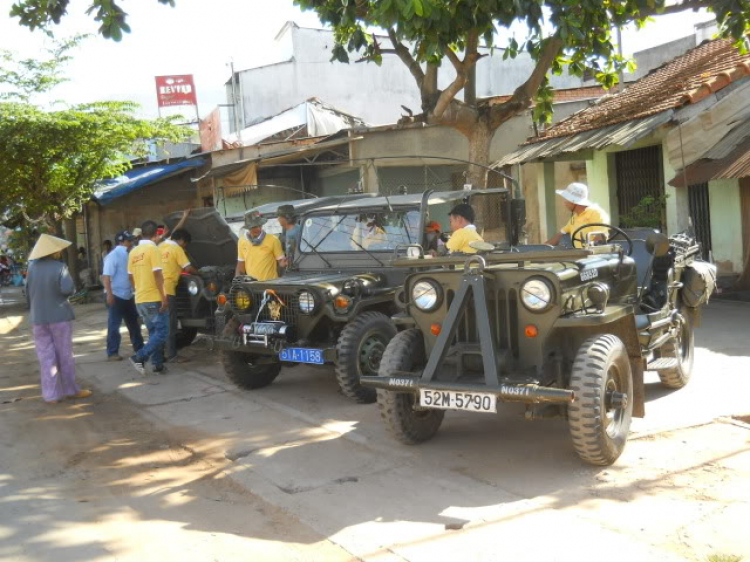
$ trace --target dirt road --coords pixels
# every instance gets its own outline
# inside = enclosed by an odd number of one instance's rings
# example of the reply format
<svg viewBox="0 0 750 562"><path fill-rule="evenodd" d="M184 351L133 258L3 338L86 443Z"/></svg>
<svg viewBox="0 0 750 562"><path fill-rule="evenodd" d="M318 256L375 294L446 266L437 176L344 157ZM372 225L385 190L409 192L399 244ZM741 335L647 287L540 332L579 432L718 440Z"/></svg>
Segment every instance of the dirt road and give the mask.
<svg viewBox="0 0 750 562"><path fill-rule="evenodd" d="M0 388L0 560L392 560L396 561L487 560L658 560L706 560L709 555L750 556L750 537L745 530L750 509L750 426L730 417L749 412L750 360L746 335L750 309L717 303L708 312L698 336L697 372L688 389L667 394L649 377L648 417L636 424L634 437L617 465L604 469L584 466L572 452L563 420L527 423L512 410L496 416L450 415L438 438L420 447L397 446L385 433L375 407L354 405L339 395L329 370L299 367L286 370L272 386L259 392L240 392L227 382L214 358L198 345L189 351L192 361L161 377L140 377L123 364L103 363L102 346L106 317L100 304L77 307L76 350L80 378L97 389L93 399L51 407L40 402L35 359L19 309L2 309L0 345L4 362Z"/></svg>

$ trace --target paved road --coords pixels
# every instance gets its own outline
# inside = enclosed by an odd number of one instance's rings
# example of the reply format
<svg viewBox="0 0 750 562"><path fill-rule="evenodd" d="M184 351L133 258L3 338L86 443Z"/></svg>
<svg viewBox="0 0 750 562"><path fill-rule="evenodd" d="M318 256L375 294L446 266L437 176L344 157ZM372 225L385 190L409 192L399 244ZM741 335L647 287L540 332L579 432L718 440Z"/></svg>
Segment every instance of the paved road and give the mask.
<svg viewBox="0 0 750 562"><path fill-rule="evenodd" d="M255 392L240 392L227 382L214 358L198 346L189 351L194 360L163 377L140 377L123 364L103 364L101 349L105 318L99 306L82 307L77 329L79 375L99 390L93 402L63 406L59 421L32 397L38 393L33 367L18 375L25 384L1 388L0 399L25 397L23 401L0 406L0 420L33 419L53 435L78 419L91 443L66 443L65 452L81 460L98 485L119 490L116 499L94 498L100 524L127 514L139 522L156 521L176 537L190 530L188 545L159 540L149 552L153 558L168 552L203 560L189 545L197 541L218 560L236 560L235 540L263 559L450 560L600 560L603 555L618 560L702 560L716 552L750 557L750 541L744 528L750 508L750 431L741 422L708 423L719 417L749 413L750 361L747 340L750 306L716 302L707 311L698 335L696 377L685 390L669 393L659 387L655 375L649 377L647 417L635 424L633 439L617 465L604 469L583 465L572 450L563 420L525 422L518 407L504 408L498 416L449 413L437 439L416 448L395 444L384 431L376 407L353 405L339 394L329 369L300 367L285 370L271 387ZM187 474L162 476L161 485L146 486L149 468L123 478L101 476L108 468L153 463L163 468L165 450L174 457L166 464L192 467ZM214 488L231 484L230 506L247 505L246 529L238 529L209 508ZM21 534L2 512L6 502L0 501L0 539L7 533L0 554L18 552L37 532L32 528ZM109 527L102 542L112 554L144 553ZM12 357L24 355L24 335L17 331L2 338ZM88 488L64 466L44 476L51 482L71 476L77 490ZM0 463L0 485L19 479L18 466ZM38 493L21 479L30 503L15 502L16 512L26 516ZM152 497L146 504L122 501L122 496ZM46 560L50 550L42 550L22 560ZM1 446L7 446L8 432L0 429ZM44 441L20 456L37 454ZM184 488L186 500L173 495ZM55 534L43 540L56 545Z"/></svg>

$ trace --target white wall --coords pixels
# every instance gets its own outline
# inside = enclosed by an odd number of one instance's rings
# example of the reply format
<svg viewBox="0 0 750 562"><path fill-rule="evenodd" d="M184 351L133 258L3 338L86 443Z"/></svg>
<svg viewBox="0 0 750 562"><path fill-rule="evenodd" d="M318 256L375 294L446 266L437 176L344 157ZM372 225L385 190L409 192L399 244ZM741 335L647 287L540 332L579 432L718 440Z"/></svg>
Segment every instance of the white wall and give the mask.
<svg viewBox="0 0 750 562"><path fill-rule="evenodd" d="M299 28L290 24L277 40L283 44L285 53L292 53L288 60L273 65L241 71L239 81L244 103L245 125L275 115L312 97L316 97L340 110L362 118L371 125L394 123L404 114L401 105L408 107L415 113L421 112L421 100L413 78L404 64L394 55L384 55L382 65L352 62L348 65L330 61L334 41L332 32L326 30ZM494 54L480 60L477 67L477 95L481 97L511 93L528 76L534 64L526 53L513 60L502 61L502 50L497 49ZM564 75L552 77L553 86L560 88L578 87L582 84L579 78ZM456 73L446 61L439 74L439 85L445 88L453 79ZM231 104L231 86L227 83L227 98Z"/></svg>

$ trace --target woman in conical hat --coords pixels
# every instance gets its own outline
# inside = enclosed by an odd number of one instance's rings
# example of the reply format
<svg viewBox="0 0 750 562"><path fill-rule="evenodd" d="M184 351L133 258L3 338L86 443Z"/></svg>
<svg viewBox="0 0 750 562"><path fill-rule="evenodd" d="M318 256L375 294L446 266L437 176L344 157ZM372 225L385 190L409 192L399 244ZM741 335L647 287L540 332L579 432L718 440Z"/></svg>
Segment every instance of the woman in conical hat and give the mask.
<svg viewBox="0 0 750 562"><path fill-rule="evenodd" d="M42 234L30 254L26 290L31 312L34 339L41 370L41 385L43 399L49 403L56 403L66 397L83 398L90 396L92 391L79 388L75 380L75 364L72 351L72 322L75 316L68 299L75 291L75 286L66 266L60 260L61 252L72 243L48 234Z"/></svg>

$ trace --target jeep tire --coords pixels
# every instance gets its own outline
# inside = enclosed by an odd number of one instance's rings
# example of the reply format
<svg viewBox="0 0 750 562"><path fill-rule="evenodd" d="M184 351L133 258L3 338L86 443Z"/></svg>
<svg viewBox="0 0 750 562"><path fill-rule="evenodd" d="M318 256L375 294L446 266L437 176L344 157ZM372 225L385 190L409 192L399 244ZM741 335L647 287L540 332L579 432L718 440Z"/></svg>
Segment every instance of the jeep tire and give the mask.
<svg viewBox="0 0 750 562"><path fill-rule="evenodd" d="M193 342L197 336L198 332L197 328L186 327L178 328L176 335L176 347L178 350L190 346Z"/></svg>
<svg viewBox="0 0 750 562"><path fill-rule="evenodd" d="M405 444L414 445L431 439L438 431L446 413L442 410L430 409L419 410L415 409L416 396L412 393L406 393L377 390L377 400L382 418L389 432L399 441ZM425 365L425 351L422 333L416 329L408 329L397 334L388 345L380 365L379 376L390 376L395 371L412 371Z"/></svg>
<svg viewBox="0 0 750 562"><path fill-rule="evenodd" d="M666 387L672 389L680 389L687 385L691 377L694 361L694 336L692 319L689 312L684 314L684 320L676 338L669 341L662 346L660 352L661 357L668 358L675 358L678 362L676 367L668 369L659 370L658 373L661 383Z"/></svg>
<svg viewBox="0 0 750 562"><path fill-rule="evenodd" d="M381 360L388 344L398 331L388 316L377 311L369 311L358 315L344 327L339 337L337 345L338 357L335 370L338 384L343 394L359 403L373 403L376 399L376 389L361 386L359 378L369 376L377 376Z"/></svg>
<svg viewBox="0 0 750 562"><path fill-rule="evenodd" d="M633 403L633 389L632 374L628 354L622 341L614 335L597 335L587 339L578 350L572 369L569 387L575 394L573 403L568 406L569 428L575 450L584 461L594 465L605 466L613 464L624 450L631 422Z"/></svg>
<svg viewBox="0 0 750 562"><path fill-rule="evenodd" d="M250 390L262 388L271 384L281 371L281 364L272 362L266 363L256 363L258 358L254 355L237 351L222 350L221 359L227 377L240 388ZM236 320L232 319L227 324L223 333L224 337L231 337L235 335L238 324Z"/></svg>

